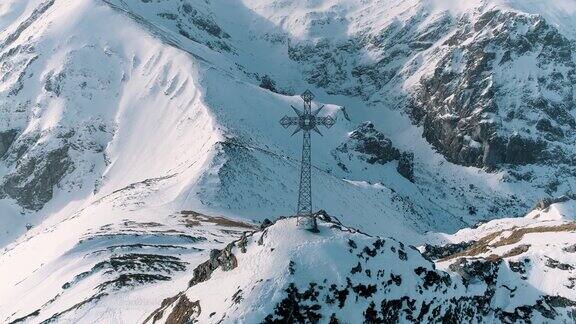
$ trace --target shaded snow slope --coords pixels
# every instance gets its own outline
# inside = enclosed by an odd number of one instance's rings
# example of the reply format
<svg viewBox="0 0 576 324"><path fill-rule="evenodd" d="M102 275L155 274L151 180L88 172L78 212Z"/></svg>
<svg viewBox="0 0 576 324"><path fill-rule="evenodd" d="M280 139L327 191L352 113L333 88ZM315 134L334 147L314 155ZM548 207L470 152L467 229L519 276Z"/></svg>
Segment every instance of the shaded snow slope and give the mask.
<svg viewBox="0 0 576 324"><path fill-rule="evenodd" d="M33 223L38 219L58 215L65 217L81 209L83 205L131 184L151 178L179 175L188 180L165 194L176 197L187 183L192 181L210 155L213 146L221 137L202 101L196 78L197 65L187 54L167 46L151 37L106 6L89 1L58 1L36 19L10 47L4 50L3 63L13 80L4 82L5 91L1 99L3 128L15 130L17 134L3 158L2 174L4 179L2 195L15 201L24 208L40 211L27 217L19 215L2 218L2 222ZM10 238L22 232L22 226L11 228ZM120 34L110 35L110 28L124 31Z"/></svg>

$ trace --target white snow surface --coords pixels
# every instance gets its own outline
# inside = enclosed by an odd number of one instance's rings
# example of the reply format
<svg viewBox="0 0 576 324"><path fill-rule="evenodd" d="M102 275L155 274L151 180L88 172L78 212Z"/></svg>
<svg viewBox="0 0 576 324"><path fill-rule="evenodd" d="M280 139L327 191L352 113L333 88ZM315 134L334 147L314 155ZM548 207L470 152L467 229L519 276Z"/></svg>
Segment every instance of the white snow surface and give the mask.
<svg viewBox="0 0 576 324"><path fill-rule="evenodd" d="M0 131L18 129L23 137L35 138L23 157L39 156L61 146L64 137L71 146L69 154L74 165L54 187L53 197L38 211L27 210L8 197L0 200L0 321L9 322L40 310L40 315L28 318L33 323L55 316L63 322L131 323L145 318L164 298L176 294L190 277L176 270L169 281L111 292L97 287L111 278L101 272L65 290L62 286L117 254L119 245L144 244L149 247L130 247L132 253L145 249L182 259L188 271L207 257L209 251L237 238L243 227L230 234L227 227L205 222L192 229L183 223L181 211L190 210L250 223L293 213L297 193L301 139L278 125L279 118L292 112L289 105L302 105L298 94L306 88L299 65L290 60L286 48L286 39L342 38L367 29L377 32L393 21L407 18L424 9L458 15L496 5L545 16L573 38L575 7L571 0L555 0L544 6L539 1L416 1L377 0L360 2L347 0L301 1L190 1L200 14L214 20L230 37L216 36L191 24L189 38L179 33L177 24L158 15L176 8L177 1L160 2L76 0L4 0L0 2L0 54L7 57L0 76ZM333 95L310 85L317 96L314 105L327 104L323 113L338 118L334 127L313 138L314 206L371 235L392 236L408 244L420 244L429 238L427 231L455 232L484 218L500 217L490 212L491 202L521 201L508 211L513 216L525 213L532 202L546 194L539 182L528 192L523 184L502 181L505 175L451 164L429 146L404 114L385 103L368 103L358 98ZM369 165L352 159L348 174L338 168L331 153L361 121L371 120L398 148L415 153L417 185L398 175L395 160L385 165ZM257 76L268 74L294 95L274 93L258 87ZM89 306L70 312L65 311L103 291L107 294ZM306 236L305 244L329 244L337 238ZM118 242L91 238L102 233L123 235ZM14 171L15 165L1 161L0 178ZM266 271L276 278L284 269L273 264L265 264ZM550 211L547 221L567 216L574 211ZM286 247L273 256L280 261L296 250ZM204 236L208 241L190 242L177 235ZM469 215L468 206L478 205L479 215ZM347 122L340 107L345 105L352 118ZM160 224L160 233L144 224L152 222ZM328 264L320 265L337 275L339 270ZM47 80L59 90L47 89ZM39 7L49 8L36 16ZM96 245L84 245L87 238ZM26 232L26 223L35 226ZM448 241L458 241L459 233Z"/></svg>

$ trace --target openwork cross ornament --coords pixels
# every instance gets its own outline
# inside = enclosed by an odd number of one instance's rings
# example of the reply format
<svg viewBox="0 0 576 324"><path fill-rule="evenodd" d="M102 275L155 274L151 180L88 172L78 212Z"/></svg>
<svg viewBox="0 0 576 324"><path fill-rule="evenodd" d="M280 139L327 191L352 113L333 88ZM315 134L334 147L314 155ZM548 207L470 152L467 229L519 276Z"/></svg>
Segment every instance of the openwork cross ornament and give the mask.
<svg viewBox="0 0 576 324"><path fill-rule="evenodd" d="M310 135L312 130L321 135L322 135L318 127L323 126L330 129L335 123L335 119L329 116L319 117L318 115L325 106L321 106L312 112L312 101L315 95L307 89L301 96L304 102L304 107L303 111L291 106L297 115L296 117L285 116L280 120L280 124L285 128L292 126L296 126L295 130L292 134L292 136L302 131L303 135L303 143L299 192L297 216L298 216L298 226L312 231L318 231L316 219L313 213L312 208L311 179L311 140Z"/></svg>

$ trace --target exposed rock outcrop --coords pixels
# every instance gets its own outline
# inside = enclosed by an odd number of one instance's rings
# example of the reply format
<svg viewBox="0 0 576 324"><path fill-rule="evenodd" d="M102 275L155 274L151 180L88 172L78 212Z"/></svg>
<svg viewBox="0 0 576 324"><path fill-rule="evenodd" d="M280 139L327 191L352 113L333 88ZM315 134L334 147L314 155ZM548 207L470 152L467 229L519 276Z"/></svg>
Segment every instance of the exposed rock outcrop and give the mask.
<svg viewBox="0 0 576 324"><path fill-rule="evenodd" d="M351 154L355 154L359 153L358 158L370 164L384 164L397 159L400 157L400 151L393 146L392 141L379 131L375 129L374 123L368 122L364 122L355 130L349 135L349 140L338 147L335 154L348 154L348 159L351 159Z"/></svg>
<svg viewBox="0 0 576 324"><path fill-rule="evenodd" d="M8 130L6 131L0 132L0 160L7 153L10 147L16 138L18 131L13 129L12 130Z"/></svg>
<svg viewBox="0 0 576 324"><path fill-rule="evenodd" d="M410 152L402 152L393 145L392 141L381 132L377 130L372 122L363 122L348 136L348 140L337 147L332 153L338 164L343 171L348 172L348 168L346 164L355 159L362 161L369 164L378 164L383 165L392 161L398 161L397 169L398 173L410 181L414 183L414 155Z"/></svg>
<svg viewBox="0 0 576 324"><path fill-rule="evenodd" d="M18 162L15 171L6 177L2 186L4 193L8 196L14 199L23 207L33 210L40 210L52 197L54 188L73 166L73 163L68 154L69 147L65 146L48 152L43 158L35 157L31 157L25 158Z"/></svg>
<svg viewBox="0 0 576 324"><path fill-rule="evenodd" d="M495 10L484 13L473 25L465 16L462 22L463 27L444 43L438 52L441 57L433 73L421 79L421 86L410 106L413 120L424 127L424 137L451 161L458 164L493 168L503 164L524 165L549 161L571 163L572 156L562 150L564 136L568 133L572 134L576 121L569 111L573 103L573 91L576 78L576 64L573 59L575 45L541 17ZM517 73L526 58L534 61L530 68L540 77L526 79ZM537 90L521 90L517 88Z"/></svg>
<svg viewBox="0 0 576 324"><path fill-rule="evenodd" d="M193 286L199 283L210 279L212 272L220 267L224 271L229 271L233 269L237 266L237 262L236 258L232 252L232 248L234 245L234 243L230 243L225 249L221 250L212 250L210 253L210 259L196 267L193 272L194 274L193 278L189 281L189 286Z"/></svg>
<svg viewBox="0 0 576 324"><path fill-rule="evenodd" d="M402 152L398 160L397 170L400 175L412 182L414 182L414 154L410 152Z"/></svg>

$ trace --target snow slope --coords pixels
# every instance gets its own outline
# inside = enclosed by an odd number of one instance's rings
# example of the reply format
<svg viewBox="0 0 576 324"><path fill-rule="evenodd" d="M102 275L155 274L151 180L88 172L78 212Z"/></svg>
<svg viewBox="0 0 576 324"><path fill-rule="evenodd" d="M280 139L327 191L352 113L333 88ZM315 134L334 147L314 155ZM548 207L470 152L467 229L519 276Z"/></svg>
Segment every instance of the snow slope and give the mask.
<svg viewBox="0 0 576 324"><path fill-rule="evenodd" d="M156 308L160 299L177 293L186 279L185 271L195 268L212 250L237 238L247 225L293 213L298 182L301 140L279 126L278 120L302 102L298 96L307 87L317 95L314 105L327 104L323 113L336 117L336 126L313 139L314 206L371 235L396 236L407 244L420 244L429 238L427 231L455 232L483 220L525 214L539 199L570 191L574 178L571 164L514 166L493 171L450 163L423 138L423 127L416 127L400 103L418 85L417 78L430 73L439 60L434 51L454 32L461 16L477 16L494 7L496 2L471 1L465 6L448 1L270 1L187 1L5 0L0 5L0 247L0 318L8 322L33 314L27 320L35 323L53 317L60 320L121 322L141 320ZM499 7L515 11L540 12L570 38L573 11L567 2L557 1L543 9L537 2L497 2ZM412 182L398 172L403 152L414 154ZM188 224L186 210L212 216L223 215L226 220ZM365 150L376 139L388 138L399 155L386 156L384 139L372 150ZM358 143L352 135L370 120L375 130ZM421 41L433 43L429 49L418 47L405 56L387 57ZM266 75L276 83L272 90L262 85ZM338 151L348 142L358 150ZM357 39L369 39L356 49ZM561 143L567 147L571 136ZM553 183L561 175L565 181Z"/></svg>

